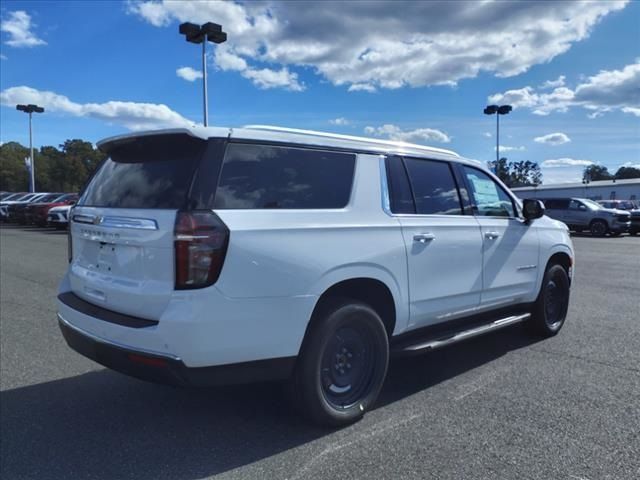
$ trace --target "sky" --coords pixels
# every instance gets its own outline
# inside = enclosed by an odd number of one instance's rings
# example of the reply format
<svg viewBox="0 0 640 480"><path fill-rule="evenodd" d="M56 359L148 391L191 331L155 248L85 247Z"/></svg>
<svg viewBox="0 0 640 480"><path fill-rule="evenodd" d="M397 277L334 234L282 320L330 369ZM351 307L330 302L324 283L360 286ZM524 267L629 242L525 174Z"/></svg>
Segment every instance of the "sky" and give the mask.
<svg viewBox="0 0 640 480"><path fill-rule="evenodd" d="M511 161L532 160L541 166L544 184L579 181L585 165L602 164L614 173L620 166L640 166L640 1L500 2L382 2L166 1L3 1L0 10L0 141L29 144L27 115L14 109L17 103L36 103L47 111L34 117L34 145L57 145L77 137L94 143L102 138L131 131L192 125L202 122L201 46L186 42L177 30L180 22L218 22L229 35L226 44L207 44L210 125L234 127L251 124L266 124L407 141L454 150L465 157L486 161L496 158L495 117L482 114L487 104L511 104L514 111L500 118L500 153Z"/></svg>

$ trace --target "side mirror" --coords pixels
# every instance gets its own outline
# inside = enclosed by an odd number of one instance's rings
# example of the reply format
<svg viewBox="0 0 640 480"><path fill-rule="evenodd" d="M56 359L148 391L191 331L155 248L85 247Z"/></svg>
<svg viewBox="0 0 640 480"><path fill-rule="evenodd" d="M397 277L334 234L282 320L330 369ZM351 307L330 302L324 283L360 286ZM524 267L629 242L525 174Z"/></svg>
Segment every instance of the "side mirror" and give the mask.
<svg viewBox="0 0 640 480"><path fill-rule="evenodd" d="M530 222L535 219L542 217L544 215L545 209L543 202L539 200L535 199L523 199L523 213L526 221Z"/></svg>

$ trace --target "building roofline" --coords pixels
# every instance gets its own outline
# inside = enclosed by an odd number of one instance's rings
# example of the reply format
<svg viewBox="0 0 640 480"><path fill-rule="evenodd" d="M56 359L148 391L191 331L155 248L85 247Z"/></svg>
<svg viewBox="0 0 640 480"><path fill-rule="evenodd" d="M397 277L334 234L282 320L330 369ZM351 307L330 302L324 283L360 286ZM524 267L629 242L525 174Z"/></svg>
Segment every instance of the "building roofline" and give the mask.
<svg viewBox="0 0 640 480"><path fill-rule="evenodd" d="M593 181L587 184L579 183L542 184L537 186L518 187L510 189L513 191L528 191L552 189L575 188L585 188L601 187L621 185L640 185L640 178L633 179L607 180Z"/></svg>

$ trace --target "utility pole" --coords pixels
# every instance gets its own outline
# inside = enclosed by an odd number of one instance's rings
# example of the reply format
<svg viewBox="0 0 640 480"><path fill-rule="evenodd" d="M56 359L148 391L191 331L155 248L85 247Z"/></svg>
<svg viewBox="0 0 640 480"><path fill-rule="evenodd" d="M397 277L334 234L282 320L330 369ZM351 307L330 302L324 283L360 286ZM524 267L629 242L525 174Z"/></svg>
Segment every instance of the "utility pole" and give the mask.
<svg viewBox="0 0 640 480"><path fill-rule="evenodd" d="M35 163L33 146L32 123L32 113L43 113L45 108L32 104L28 105L17 105L16 109L23 112L28 113L29 117L29 136L30 160L29 164L30 176L30 192L36 192L35 177Z"/></svg>
<svg viewBox="0 0 640 480"><path fill-rule="evenodd" d="M500 115L505 115L512 111L512 106L508 105L490 105L485 108L483 112L487 115L491 115L496 114L496 161L494 171L497 170L500 157L499 150L500 145L499 142L499 121Z"/></svg>
<svg viewBox="0 0 640 480"><path fill-rule="evenodd" d="M221 26L212 22L208 22L200 26L195 24L186 22L179 25L179 33L185 35L187 41L196 44L202 44L202 60L203 82L203 114L204 126L208 126L208 103L207 80L206 51L206 45L207 41L218 44L225 42L227 38L226 32L223 32Z"/></svg>

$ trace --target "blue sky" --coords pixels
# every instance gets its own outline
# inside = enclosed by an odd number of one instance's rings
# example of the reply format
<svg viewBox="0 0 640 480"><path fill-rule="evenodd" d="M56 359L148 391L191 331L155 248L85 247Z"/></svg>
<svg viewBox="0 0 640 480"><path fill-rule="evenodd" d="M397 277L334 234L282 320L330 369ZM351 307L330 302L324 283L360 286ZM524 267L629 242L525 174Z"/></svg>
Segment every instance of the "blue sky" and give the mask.
<svg viewBox="0 0 640 480"><path fill-rule="evenodd" d="M185 42L177 32L180 21L221 22L230 40L221 46L209 45L210 124L227 126L268 124L398 139L453 149L465 156L487 161L495 157L495 118L481 114L486 103L512 103L515 111L501 119L502 154L512 160L532 160L542 165L545 184L580 179L583 166L596 162L614 171L621 165L640 165L640 2L348 2L106 2L36 2L4 0L1 7L0 141L28 143L27 116L15 110L15 103L37 103L48 110L35 119L35 145L57 145L70 137L95 141L121 132L201 122L201 81L197 78L200 68L199 47Z"/></svg>

